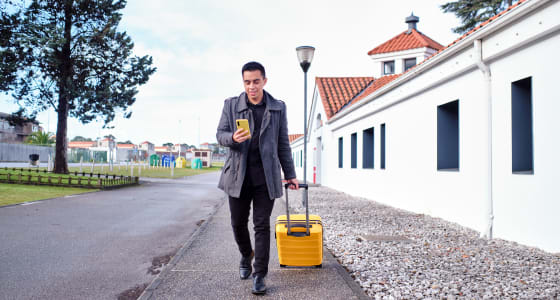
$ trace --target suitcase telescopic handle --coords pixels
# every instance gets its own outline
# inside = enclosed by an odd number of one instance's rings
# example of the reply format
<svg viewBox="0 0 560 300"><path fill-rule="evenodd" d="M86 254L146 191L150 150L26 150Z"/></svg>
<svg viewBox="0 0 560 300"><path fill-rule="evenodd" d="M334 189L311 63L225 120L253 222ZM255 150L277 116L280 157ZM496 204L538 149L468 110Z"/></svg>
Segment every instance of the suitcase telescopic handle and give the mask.
<svg viewBox="0 0 560 300"><path fill-rule="evenodd" d="M296 232L292 233L291 229L289 209L288 193L288 189L290 185L294 185L291 183L286 183L285 185L286 203L286 208L287 224L288 230L287 234L293 236L303 236L302 233ZM307 199L305 199L306 213L306 231L305 236L309 236L310 235L309 228L309 218L308 203ZM300 188L305 188L305 196L307 196L309 185L305 183L300 183L302 184L298 184ZM296 227L295 224L294 227Z"/></svg>

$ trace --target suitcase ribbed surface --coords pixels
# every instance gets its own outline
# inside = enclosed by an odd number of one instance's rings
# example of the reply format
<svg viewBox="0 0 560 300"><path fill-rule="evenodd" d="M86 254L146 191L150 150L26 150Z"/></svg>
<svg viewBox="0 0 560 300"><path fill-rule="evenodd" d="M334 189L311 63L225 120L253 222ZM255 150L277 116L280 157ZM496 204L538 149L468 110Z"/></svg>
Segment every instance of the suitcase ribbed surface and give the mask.
<svg viewBox="0 0 560 300"><path fill-rule="evenodd" d="M305 235L306 230L305 225L306 223L304 214L298 214L294 215L290 214L290 223L292 227L292 232L301 236L288 235L287 220L285 215L281 215L277 217L275 229L276 231L276 238L280 265L289 266L318 266L322 264L323 251L323 229L320 216L314 215L309 215L310 236ZM294 227L294 225L299 226L303 227Z"/></svg>

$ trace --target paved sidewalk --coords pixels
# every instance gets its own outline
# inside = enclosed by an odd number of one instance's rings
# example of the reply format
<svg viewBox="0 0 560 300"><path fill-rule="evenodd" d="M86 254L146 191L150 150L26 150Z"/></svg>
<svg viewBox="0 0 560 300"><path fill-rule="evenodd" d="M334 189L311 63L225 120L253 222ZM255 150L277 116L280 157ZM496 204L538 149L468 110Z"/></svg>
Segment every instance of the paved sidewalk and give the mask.
<svg viewBox="0 0 560 300"><path fill-rule="evenodd" d="M208 221L203 224L166 267L156 280L149 285L140 299L249 299L262 298L251 294L252 280L239 280L238 265L240 257L234 241L230 225L229 208L224 198L223 205L219 207L215 215ZM298 268L280 268L277 254L273 228L274 221L278 215L285 213L285 201L277 198L271 219L271 258L267 280L267 295L263 298L277 299L368 299L360 288L325 248L322 269Z"/></svg>

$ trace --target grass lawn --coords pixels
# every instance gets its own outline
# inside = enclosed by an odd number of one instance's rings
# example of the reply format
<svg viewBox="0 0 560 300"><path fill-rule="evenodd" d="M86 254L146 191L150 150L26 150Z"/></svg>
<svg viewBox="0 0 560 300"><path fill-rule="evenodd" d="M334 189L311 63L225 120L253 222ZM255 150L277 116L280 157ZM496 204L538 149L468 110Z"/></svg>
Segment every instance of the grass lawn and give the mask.
<svg viewBox="0 0 560 300"><path fill-rule="evenodd" d="M51 198L54 198L68 195L77 194L94 191L98 191L95 189L73 188L29 185L11 184L6 184L0 183L0 206L21 203L29 201L34 201Z"/></svg>
<svg viewBox="0 0 560 300"><path fill-rule="evenodd" d="M151 168L147 165L146 168L142 167L140 173L136 164L133 169L133 176L159 178L178 178L211 172L215 172L221 170L223 164L219 165L215 165L210 168L197 169L185 168L173 168L173 176L171 176L171 168ZM128 169L123 165L114 165L113 172L109 171L109 166L105 164L102 171L101 166L98 165L94 167L93 173L112 174L128 176L131 176L131 172L130 165ZM91 166L84 166L81 171L89 173L91 172ZM79 172L80 167L69 167L70 172Z"/></svg>
<svg viewBox="0 0 560 300"><path fill-rule="evenodd" d="M0 168L0 180L7 180L9 174L12 181L17 179L20 174L22 181L26 182L37 183L39 180L39 175L40 177L41 183L49 183L49 177L50 177L52 184L48 184L53 186L58 185L77 185L79 184L85 187L98 186L99 184L99 180L97 177L81 176L76 176L72 174L62 174L46 173L42 172L47 168L40 168L38 173L36 168L31 169L23 168L23 172L19 167L17 170L10 169ZM62 178L61 183L57 184L59 177ZM91 185L88 185L88 178L90 181ZM106 185L110 185L110 183L106 181ZM31 179L29 179L29 175L31 175Z"/></svg>

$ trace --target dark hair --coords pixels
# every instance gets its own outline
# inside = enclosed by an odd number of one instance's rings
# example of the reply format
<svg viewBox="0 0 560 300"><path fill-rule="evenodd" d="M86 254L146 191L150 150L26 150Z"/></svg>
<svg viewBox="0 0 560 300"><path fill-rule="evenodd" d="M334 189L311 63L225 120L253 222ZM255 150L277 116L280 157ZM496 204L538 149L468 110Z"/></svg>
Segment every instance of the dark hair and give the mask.
<svg viewBox="0 0 560 300"><path fill-rule="evenodd" d="M257 62L253 61L246 63L242 68L242 76L245 71L252 71L259 70L264 78L266 78L266 76L265 69L263 65Z"/></svg>

